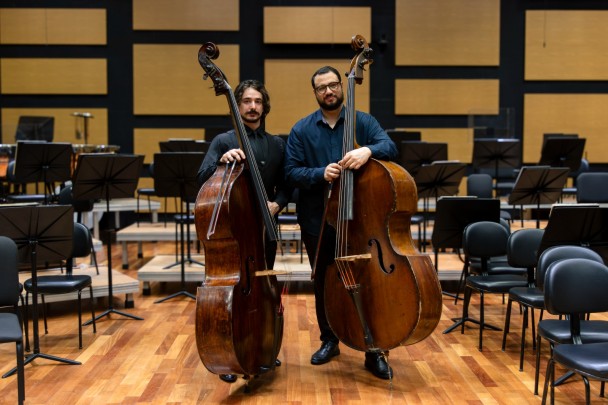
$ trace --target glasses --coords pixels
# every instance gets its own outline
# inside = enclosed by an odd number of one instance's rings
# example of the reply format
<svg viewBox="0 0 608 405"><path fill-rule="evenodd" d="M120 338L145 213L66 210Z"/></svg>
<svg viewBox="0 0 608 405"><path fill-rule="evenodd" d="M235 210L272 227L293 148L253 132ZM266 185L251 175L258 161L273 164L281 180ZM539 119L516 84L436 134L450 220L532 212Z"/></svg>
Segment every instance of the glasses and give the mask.
<svg viewBox="0 0 608 405"><path fill-rule="evenodd" d="M333 82L326 85L322 85L315 88L316 93L319 94L324 94L328 88L332 91L336 91L341 85L341 82Z"/></svg>

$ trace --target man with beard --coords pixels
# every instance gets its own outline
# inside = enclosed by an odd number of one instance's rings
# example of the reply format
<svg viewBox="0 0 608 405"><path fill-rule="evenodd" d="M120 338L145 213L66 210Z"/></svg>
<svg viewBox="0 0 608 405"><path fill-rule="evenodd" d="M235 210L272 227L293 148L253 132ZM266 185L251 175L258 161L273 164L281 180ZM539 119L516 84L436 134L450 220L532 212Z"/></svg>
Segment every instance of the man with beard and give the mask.
<svg viewBox="0 0 608 405"><path fill-rule="evenodd" d="M268 92L262 83L256 80L244 80L236 87L234 94L245 129L252 148L255 160L258 166L264 187L269 200L267 204L271 215L276 216L289 202L293 189L286 184L284 173L284 162L285 142L280 137L271 135L264 130L266 116L270 111L270 100ZM234 161L240 162L247 158L240 148L234 128L233 130L217 135L213 140L197 174L197 179L201 185L212 176L216 169L218 164L228 164ZM266 239L265 244L265 254L267 269L272 269L275 261L277 246L277 242ZM232 383L236 381L237 377L231 374L220 375L221 380ZM277 358L277 365L281 364Z"/></svg>
<svg viewBox="0 0 608 405"><path fill-rule="evenodd" d="M339 72L331 66L326 66L317 70L313 75L311 80L313 91L320 108L295 124L290 133L287 144L285 170L288 182L300 190L297 204L298 222L301 229L301 238L305 245L311 268L319 245L314 282L316 313L320 331L321 348L311 356L311 364L318 365L326 363L340 352L338 344L339 340L332 331L326 318L324 300L324 287L326 269L334 261L336 232L330 225L323 228L322 243L318 244L323 216L326 191L326 186L339 178L343 169L356 170L365 164L370 157L383 160L395 159L398 155L396 146L372 115L356 111L356 142L360 147L342 155L345 109L343 108L344 96ZM392 370L381 353L366 352L364 367L379 378L388 379L392 377Z"/></svg>

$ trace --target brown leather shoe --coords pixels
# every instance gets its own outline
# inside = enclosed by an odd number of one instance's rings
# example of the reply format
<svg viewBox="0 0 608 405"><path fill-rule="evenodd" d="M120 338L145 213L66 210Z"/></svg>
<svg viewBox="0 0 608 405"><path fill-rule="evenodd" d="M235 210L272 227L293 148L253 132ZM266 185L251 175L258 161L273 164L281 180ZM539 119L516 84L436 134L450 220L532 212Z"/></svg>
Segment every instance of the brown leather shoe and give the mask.
<svg viewBox="0 0 608 405"><path fill-rule="evenodd" d="M391 367L389 367L385 358L381 353L374 353L366 352L364 367L371 372L375 376L382 379L390 379L393 375L393 371Z"/></svg>
<svg viewBox="0 0 608 405"><path fill-rule="evenodd" d="M314 353L311 358L311 364L316 365L320 365L329 362L331 358L340 354L340 351L337 343L329 341L327 342L323 342L319 350Z"/></svg>

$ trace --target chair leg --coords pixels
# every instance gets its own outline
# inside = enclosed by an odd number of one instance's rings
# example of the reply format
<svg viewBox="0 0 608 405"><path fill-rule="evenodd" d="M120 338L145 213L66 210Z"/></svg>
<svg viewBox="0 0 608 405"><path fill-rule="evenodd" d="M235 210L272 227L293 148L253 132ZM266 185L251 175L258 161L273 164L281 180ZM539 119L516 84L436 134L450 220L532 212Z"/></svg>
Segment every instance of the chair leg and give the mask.
<svg viewBox="0 0 608 405"><path fill-rule="evenodd" d="M91 258L93 262L96 269L96 273L97 275L101 274L99 272L98 263L96 257L96 253L93 246L91 246Z"/></svg>
<svg viewBox="0 0 608 405"><path fill-rule="evenodd" d="M534 391L534 395L538 395L539 372L540 363L541 341L541 337L539 334L536 339L537 342L536 347L537 345L536 356L536 363L535 378Z"/></svg>
<svg viewBox="0 0 608 405"><path fill-rule="evenodd" d="M505 318L505 324L503 334L502 347L501 349L504 353L506 346L506 338L510 328L510 319L512 304L513 301L510 298L508 301L506 313Z"/></svg>
<svg viewBox="0 0 608 405"><path fill-rule="evenodd" d="M25 398L25 384L24 365L24 361L23 342L19 340L16 344L17 368L18 390L18 403L23 405Z"/></svg>
<svg viewBox="0 0 608 405"><path fill-rule="evenodd" d="M471 295L473 290L465 286L464 298L462 319L463 321L461 327L461 334L464 334L464 328L465 324L464 320L468 319L468 311Z"/></svg>
<svg viewBox="0 0 608 405"><path fill-rule="evenodd" d="M18 313L24 333L25 337L26 347L27 351L29 351L29 338L28 321L28 317L27 306L23 297L20 293L21 309L20 311L16 304L15 312Z"/></svg>
<svg viewBox="0 0 608 405"><path fill-rule="evenodd" d="M589 405L590 403L590 385L587 377L584 376L582 377L585 385L585 394L586 404Z"/></svg>
<svg viewBox="0 0 608 405"><path fill-rule="evenodd" d="M480 319L479 346L479 351L482 351L483 335L483 330L485 326L484 302L484 292L480 290Z"/></svg>
<svg viewBox="0 0 608 405"><path fill-rule="evenodd" d="M520 364L519 371L523 371L524 355L525 346L526 330L528 322L528 307L525 305L523 305L523 315L521 335L520 354Z"/></svg>
<svg viewBox="0 0 608 405"><path fill-rule="evenodd" d="M26 292L25 303L25 315L24 319L26 327L25 326L25 331L26 343L25 350L30 353L29 334L28 326L29 318L29 308L28 310L29 302L29 292Z"/></svg>
<svg viewBox="0 0 608 405"><path fill-rule="evenodd" d="M553 403L554 397L553 373L554 371L554 364L552 359L550 359L548 363L547 368L544 386L542 400L542 404L545 405L546 403L547 395L549 387L549 383L551 385L550 390L551 388L551 403Z"/></svg>
<svg viewBox="0 0 608 405"><path fill-rule="evenodd" d="M79 349L82 349L82 313L81 294L81 290L79 290L78 293L78 320L79 340Z"/></svg>
<svg viewBox="0 0 608 405"><path fill-rule="evenodd" d="M96 333L95 311L94 305L94 301L92 285L89 286L90 294L90 300L91 312L92 318L93 332Z"/></svg>

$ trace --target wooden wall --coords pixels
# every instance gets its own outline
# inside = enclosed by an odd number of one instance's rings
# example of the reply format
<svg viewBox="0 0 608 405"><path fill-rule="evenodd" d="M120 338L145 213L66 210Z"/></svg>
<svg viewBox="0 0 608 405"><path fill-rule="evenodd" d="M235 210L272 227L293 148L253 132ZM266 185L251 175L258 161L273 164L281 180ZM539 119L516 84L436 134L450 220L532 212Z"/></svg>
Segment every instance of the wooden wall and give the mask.
<svg viewBox="0 0 608 405"><path fill-rule="evenodd" d="M374 50L374 60L365 73L363 84L357 87L357 108L371 112L385 128L419 129L426 140L448 142L450 158L470 162L474 117L480 114L486 119L500 121L506 110L510 118L506 134L523 140L523 162L538 162L543 132L577 133L587 139L586 155L594 165L608 164L605 115L608 89L608 2L589 1L409 0L293 1L289 2L229 0L141 0L72 2L67 0L15 1L0 0L0 126L2 143L13 143L18 116L48 114L56 117L56 139L76 142L72 111L90 111L96 116L91 122L91 141L121 145L121 151L152 155L159 140L184 137L203 139L231 126L225 98L216 96L210 81L205 81L196 57L199 47L208 40L220 46L220 57L215 60L234 89L241 79L255 78L264 80L271 94L272 111L267 120L267 130L277 134L287 133L297 120L317 108L309 78L318 67L329 63L345 73L354 54L349 41L354 34L364 35Z"/></svg>

